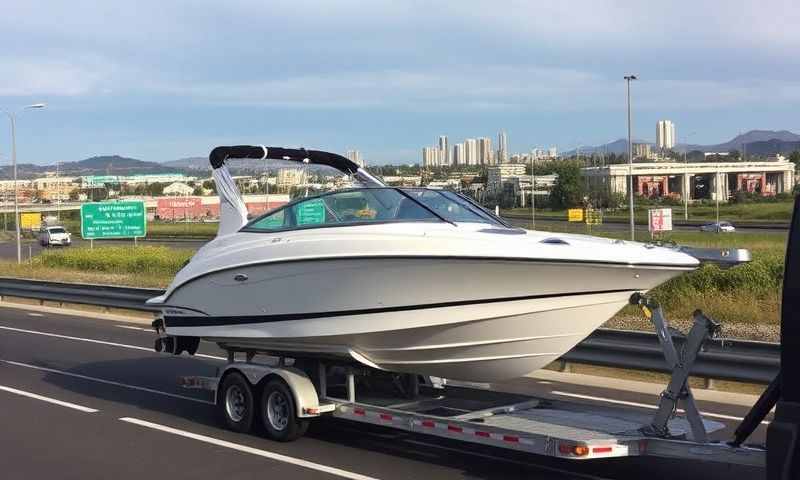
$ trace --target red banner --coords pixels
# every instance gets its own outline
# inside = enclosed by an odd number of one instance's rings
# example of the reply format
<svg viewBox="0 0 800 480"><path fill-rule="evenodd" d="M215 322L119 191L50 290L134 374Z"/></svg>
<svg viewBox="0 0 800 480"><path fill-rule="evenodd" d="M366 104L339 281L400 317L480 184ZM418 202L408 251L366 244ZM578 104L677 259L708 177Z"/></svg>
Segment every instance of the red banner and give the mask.
<svg viewBox="0 0 800 480"><path fill-rule="evenodd" d="M172 197L170 198L159 198L157 202L156 214L159 219L171 220L190 219L196 219L205 216L205 212L200 197Z"/></svg>

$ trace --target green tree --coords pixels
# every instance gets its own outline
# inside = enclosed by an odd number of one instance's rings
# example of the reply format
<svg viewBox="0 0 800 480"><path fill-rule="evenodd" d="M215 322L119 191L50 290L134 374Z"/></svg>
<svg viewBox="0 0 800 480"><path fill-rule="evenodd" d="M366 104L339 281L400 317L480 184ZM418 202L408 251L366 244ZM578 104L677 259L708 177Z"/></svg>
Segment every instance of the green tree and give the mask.
<svg viewBox="0 0 800 480"><path fill-rule="evenodd" d="M800 151L796 150L789 155L789 160L795 164L795 169L796 169L800 168Z"/></svg>
<svg viewBox="0 0 800 480"><path fill-rule="evenodd" d="M216 195L217 191L216 188L216 184L214 181L208 180L203 182L203 188L207 189L208 190L212 190Z"/></svg>
<svg viewBox="0 0 800 480"><path fill-rule="evenodd" d="M161 196L165 187L163 183L155 183L147 184L146 188L147 194L151 196Z"/></svg>
<svg viewBox="0 0 800 480"><path fill-rule="evenodd" d="M581 205L583 200L585 189L580 167L578 163L574 162L568 162L560 165L555 168L555 172L558 176L550 193L550 203L553 208L568 208Z"/></svg>

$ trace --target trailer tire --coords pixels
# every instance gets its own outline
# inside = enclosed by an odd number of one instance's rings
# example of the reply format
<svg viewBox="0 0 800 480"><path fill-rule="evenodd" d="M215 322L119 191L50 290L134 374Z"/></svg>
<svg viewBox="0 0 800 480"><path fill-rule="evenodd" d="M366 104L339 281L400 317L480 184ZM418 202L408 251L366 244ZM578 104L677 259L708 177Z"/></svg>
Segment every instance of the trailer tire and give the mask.
<svg viewBox="0 0 800 480"><path fill-rule="evenodd" d="M305 434L308 428L309 419L298 418L294 396L291 390L285 382L277 377L265 382L261 395L260 406L262 421L268 437L273 440L284 442L293 441Z"/></svg>
<svg viewBox="0 0 800 480"><path fill-rule="evenodd" d="M222 387L219 393L218 406L225 423L228 428L234 431L242 433L246 433L250 431L252 427L254 416L255 403L252 387L245 377L241 374L237 372L232 372L226 376L222 383Z"/></svg>

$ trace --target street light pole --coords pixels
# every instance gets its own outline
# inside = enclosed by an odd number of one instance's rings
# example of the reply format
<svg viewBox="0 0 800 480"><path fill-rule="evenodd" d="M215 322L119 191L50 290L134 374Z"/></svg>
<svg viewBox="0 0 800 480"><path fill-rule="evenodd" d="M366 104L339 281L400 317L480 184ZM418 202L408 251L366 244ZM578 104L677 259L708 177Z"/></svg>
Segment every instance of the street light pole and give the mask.
<svg viewBox="0 0 800 480"><path fill-rule="evenodd" d="M630 237L633 242L635 239L635 225L634 212L633 169L632 143L631 130L631 107L630 84L632 80L637 80L636 75L628 75L623 78L626 80L627 92L627 122L628 144L629 174L629 204L630 226Z"/></svg>
<svg viewBox="0 0 800 480"><path fill-rule="evenodd" d="M531 200L532 222L532 230L535 230L535 170L534 155L535 154L531 153L531 188L532 196Z"/></svg>
<svg viewBox="0 0 800 480"><path fill-rule="evenodd" d="M15 221L16 243L18 264L22 263L20 223L18 196L18 185L17 170L16 147L15 133L16 127L16 112L2 111L8 116L11 125L12 155L13 184L14 188L14 201ZM24 109L42 108L46 107L44 103L40 103L24 107Z"/></svg>
<svg viewBox="0 0 800 480"><path fill-rule="evenodd" d="M687 135L687 141L686 146L684 150L684 174L683 185L684 207L684 217L685 221L688 221L688 201L691 194L691 182L688 176L688 139L697 132L693 132Z"/></svg>
<svg viewBox="0 0 800 480"><path fill-rule="evenodd" d="M56 179L57 211L57 220L60 224L60 217L61 195L61 190L60 186L61 184L59 176L60 160L58 160L56 167Z"/></svg>
<svg viewBox="0 0 800 480"><path fill-rule="evenodd" d="M14 197L14 218L17 255L18 264L22 263L20 227L19 222L20 221L18 200L18 181L17 170L16 153L15 130L15 115L11 113L6 112L10 119L11 127L12 149L12 165L13 175Z"/></svg>

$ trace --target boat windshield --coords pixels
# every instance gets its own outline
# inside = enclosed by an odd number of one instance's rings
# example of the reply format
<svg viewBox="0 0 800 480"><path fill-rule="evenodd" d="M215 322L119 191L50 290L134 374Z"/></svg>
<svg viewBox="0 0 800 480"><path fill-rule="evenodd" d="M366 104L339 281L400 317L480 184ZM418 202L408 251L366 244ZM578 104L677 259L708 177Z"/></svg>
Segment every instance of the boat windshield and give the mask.
<svg viewBox="0 0 800 480"><path fill-rule="evenodd" d="M487 212L480 206L472 202L467 198L462 195L446 190L440 190L420 188L410 188L402 190L449 221L456 222L465 222L488 223L495 225L500 225L507 226L493 215Z"/></svg>
<svg viewBox="0 0 800 480"><path fill-rule="evenodd" d="M276 210L267 213L248 223L241 231L260 232L379 223L416 221L431 222L479 222L500 225L500 222L452 192L423 189L403 189L386 187L354 189L326 193L318 196L299 199Z"/></svg>

